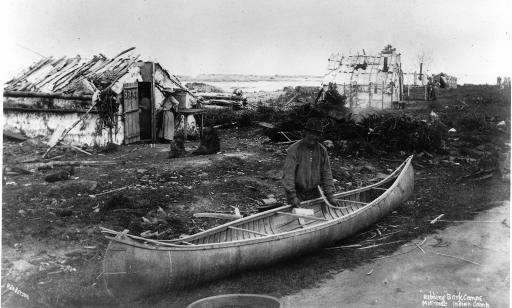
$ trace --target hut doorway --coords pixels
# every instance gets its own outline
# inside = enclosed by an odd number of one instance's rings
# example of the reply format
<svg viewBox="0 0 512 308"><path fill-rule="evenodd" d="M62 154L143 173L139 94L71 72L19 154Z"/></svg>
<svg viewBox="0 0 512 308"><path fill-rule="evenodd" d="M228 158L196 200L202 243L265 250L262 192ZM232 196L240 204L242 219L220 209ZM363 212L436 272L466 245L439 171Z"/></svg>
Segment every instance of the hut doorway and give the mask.
<svg viewBox="0 0 512 308"><path fill-rule="evenodd" d="M139 106L139 110L140 140L145 141L152 140L152 108L153 110L152 101L152 93L151 82L138 82Z"/></svg>

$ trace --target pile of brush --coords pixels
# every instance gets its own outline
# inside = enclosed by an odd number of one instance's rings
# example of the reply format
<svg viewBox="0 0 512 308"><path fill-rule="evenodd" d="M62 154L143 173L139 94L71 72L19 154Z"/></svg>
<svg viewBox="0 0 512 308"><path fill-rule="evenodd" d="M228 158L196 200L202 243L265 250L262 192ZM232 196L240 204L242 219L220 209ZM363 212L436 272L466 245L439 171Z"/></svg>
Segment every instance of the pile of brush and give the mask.
<svg viewBox="0 0 512 308"><path fill-rule="evenodd" d="M418 152L425 151L438 151L444 149L448 129L441 121L429 121L419 120L409 116L399 115L383 114L381 115L370 115L357 124L354 120L331 121L327 127L324 136L327 139L334 140L335 148L340 151L352 153L357 152L376 153L383 152L414 151ZM340 143L335 141L344 140Z"/></svg>
<svg viewBox="0 0 512 308"><path fill-rule="evenodd" d="M347 154L360 154L365 153L372 154L381 152L416 151L438 151L444 149L448 129L441 121L427 121L414 118L410 116L387 114L370 115L357 122L345 111L341 111L344 116L338 119L325 113L320 105L313 107L309 104L295 107L290 111L285 119L274 125L275 127L267 129L263 132L271 140L275 142L287 142L300 139L305 123L309 117L320 117L324 119L324 139L333 141L334 151Z"/></svg>

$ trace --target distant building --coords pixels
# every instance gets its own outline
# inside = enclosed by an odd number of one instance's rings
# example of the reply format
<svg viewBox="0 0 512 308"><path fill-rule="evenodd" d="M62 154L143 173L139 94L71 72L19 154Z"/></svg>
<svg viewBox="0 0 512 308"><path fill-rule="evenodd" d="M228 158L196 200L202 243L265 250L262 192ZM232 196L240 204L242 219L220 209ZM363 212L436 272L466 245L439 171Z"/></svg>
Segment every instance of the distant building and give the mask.
<svg viewBox="0 0 512 308"><path fill-rule="evenodd" d="M457 78L453 76L448 75L444 73L439 73L441 74L433 75L433 78L434 82L439 83L441 89L442 88L449 89L453 89L457 88Z"/></svg>
<svg viewBox="0 0 512 308"><path fill-rule="evenodd" d="M377 109L379 110L391 108L402 99L403 87L403 74L401 66L401 55L393 49L383 51L377 55L356 54L356 55L343 56L339 54L333 54L329 59L329 71L324 77L322 84L326 86L332 83L336 84L339 93L347 97L346 104L355 114L365 109Z"/></svg>

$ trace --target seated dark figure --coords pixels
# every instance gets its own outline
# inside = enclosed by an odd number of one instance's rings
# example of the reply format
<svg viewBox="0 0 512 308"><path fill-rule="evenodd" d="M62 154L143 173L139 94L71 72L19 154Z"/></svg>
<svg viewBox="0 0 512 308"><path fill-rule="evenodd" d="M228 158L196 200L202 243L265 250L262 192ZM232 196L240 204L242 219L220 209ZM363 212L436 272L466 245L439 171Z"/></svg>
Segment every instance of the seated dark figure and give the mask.
<svg viewBox="0 0 512 308"><path fill-rule="evenodd" d="M184 141L185 141L183 136L179 135L178 135L176 136L175 136L174 140L170 141L170 147L169 158L177 158L183 156L185 153Z"/></svg>
<svg viewBox="0 0 512 308"><path fill-rule="evenodd" d="M216 153L220 151L220 140L217 133L216 129L212 128L205 128L203 132L198 149L193 152L194 155L199 155L212 154Z"/></svg>

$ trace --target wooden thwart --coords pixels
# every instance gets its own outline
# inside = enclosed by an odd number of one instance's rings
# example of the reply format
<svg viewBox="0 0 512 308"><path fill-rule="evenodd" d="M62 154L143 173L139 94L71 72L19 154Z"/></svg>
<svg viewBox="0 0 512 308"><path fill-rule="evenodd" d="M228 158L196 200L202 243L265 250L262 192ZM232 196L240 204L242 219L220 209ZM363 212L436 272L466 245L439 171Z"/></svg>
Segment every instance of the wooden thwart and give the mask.
<svg viewBox="0 0 512 308"><path fill-rule="evenodd" d="M367 205L369 203L357 201L351 200L340 199L336 201L346 202L349 202L359 204Z"/></svg>
<svg viewBox="0 0 512 308"><path fill-rule="evenodd" d="M295 217L308 219L315 220L324 221L328 221L328 219L313 216L303 215L295 214L291 213L281 212L277 212L277 214L279 214L291 216Z"/></svg>
<svg viewBox="0 0 512 308"><path fill-rule="evenodd" d="M262 233L255 231L241 228L229 226L228 229L238 230L240 231L256 234L262 236L268 236L268 234Z"/></svg>

